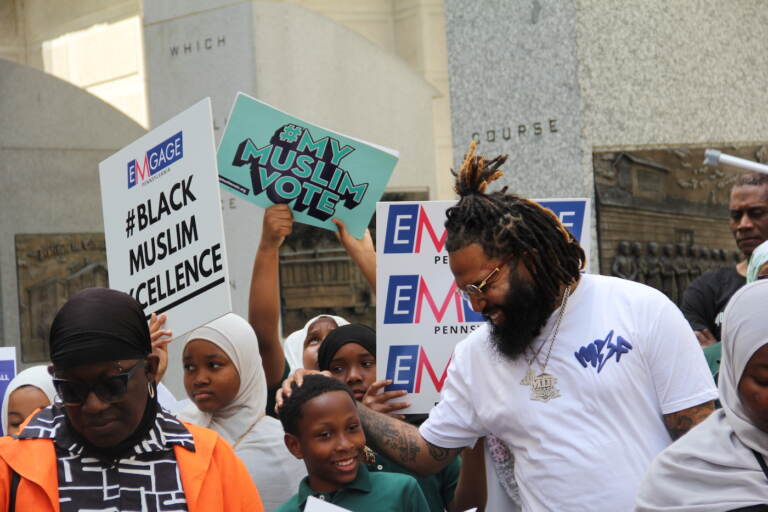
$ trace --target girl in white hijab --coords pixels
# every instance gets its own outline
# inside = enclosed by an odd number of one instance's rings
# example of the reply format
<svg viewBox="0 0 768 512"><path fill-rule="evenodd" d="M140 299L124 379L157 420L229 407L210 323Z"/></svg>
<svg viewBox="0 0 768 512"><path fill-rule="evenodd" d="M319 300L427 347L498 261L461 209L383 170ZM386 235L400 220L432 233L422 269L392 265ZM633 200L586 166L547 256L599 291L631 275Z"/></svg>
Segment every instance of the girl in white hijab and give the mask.
<svg viewBox="0 0 768 512"><path fill-rule="evenodd" d="M246 320L231 313L193 331L187 338L183 350L185 388L193 404L178 414L180 418L194 424L212 429L233 445L236 454L242 459L259 491L266 510L273 510L292 496L306 472L304 464L289 453L284 443L284 433L280 422L265 415L267 391L256 335Z"/></svg>
<svg viewBox="0 0 768 512"><path fill-rule="evenodd" d="M731 511L768 503L768 467L765 462L768 457L768 317L765 313L765 306L768 302L768 281L759 281L741 288L731 299L724 313L722 349L719 383L719 391L722 407L658 455L652 464L639 491L636 510L643 512L652 511L698 512Z"/></svg>
<svg viewBox="0 0 768 512"><path fill-rule="evenodd" d="M45 365L31 367L21 372L12 379L5 391L2 403L2 435L17 434L19 423L24 421L28 415L38 408L52 404L56 396L56 392L53 385L52 377ZM32 387L43 395L29 398L34 400L33 404L17 404L9 411L11 396L16 390L28 386ZM9 412L14 416L9 422ZM45 405L43 398L49 402ZM9 432L9 425L12 427Z"/></svg>
<svg viewBox="0 0 768 512"><path fill-rule="evenodd" d="M284 344L284 351L286 360L289 364L291 373L297 369L302 368L306 368L305 363L309 360L317 360L316 352L322 339L318 340L308 339L309 332L315 322L324 318L328 318L334 321L337 328L350 323L342 317L331 315L320 315L312 318L306 323L302 329L295 331L286 337ZM313 351L314 357L305 357L305 351ZM313 346L315 341L318 341L317 346ZM313 366L306 369L316 369Z"/></svg>

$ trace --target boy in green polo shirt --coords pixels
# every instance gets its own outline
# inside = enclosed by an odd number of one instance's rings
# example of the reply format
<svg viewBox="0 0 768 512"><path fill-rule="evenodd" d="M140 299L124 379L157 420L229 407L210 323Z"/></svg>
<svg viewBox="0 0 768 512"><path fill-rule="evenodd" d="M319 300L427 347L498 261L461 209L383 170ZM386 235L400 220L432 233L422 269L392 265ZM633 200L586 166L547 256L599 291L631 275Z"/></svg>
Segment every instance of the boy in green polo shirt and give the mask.
<svg viewBox="0 0 768 512"><path fill-rule="evenodd" d="M301 387L293 386L293 392L285 401L279 412L285 433L285 444L294 456L304 460L308 475L300 484L298 493L278 508L278 512L303 511L307 498L311 495L355 512L421 512L430 509L414 477L402 474L386 473L369 473L365 465L360 462L365 448L365 436L356 409L356 403L348 387L337 380L322 375L314 374L305 376Z"/></svg>

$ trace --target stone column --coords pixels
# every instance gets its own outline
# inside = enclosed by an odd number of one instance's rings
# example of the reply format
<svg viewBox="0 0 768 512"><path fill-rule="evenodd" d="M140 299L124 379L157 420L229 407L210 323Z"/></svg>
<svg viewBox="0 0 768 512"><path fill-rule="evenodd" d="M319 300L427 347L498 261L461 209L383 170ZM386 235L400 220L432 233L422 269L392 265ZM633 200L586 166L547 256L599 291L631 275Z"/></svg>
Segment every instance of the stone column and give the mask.
<svg viewBox="0 0 768 512"><path fill-rule="evenodd" d="M537 0L529 2L445 0L453 134L454 162L459 165L471 139L477 140L479 154L492 156L503 153L510 154L500 185L509 185L510 191L529 197L589 197L593 195L591 173L584 172L581 166L582 154L580 147L580 92L577 74L578 64L576 48L576 9L573 1Z"/></svg>

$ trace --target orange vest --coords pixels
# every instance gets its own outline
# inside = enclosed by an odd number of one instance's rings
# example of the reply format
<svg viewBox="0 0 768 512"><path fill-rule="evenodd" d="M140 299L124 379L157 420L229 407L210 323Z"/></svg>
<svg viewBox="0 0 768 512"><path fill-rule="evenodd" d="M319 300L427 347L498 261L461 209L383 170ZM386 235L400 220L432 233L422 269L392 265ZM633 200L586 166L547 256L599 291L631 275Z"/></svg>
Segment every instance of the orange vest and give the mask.
<svg viewBox="0 0 768 512"><path fill-rule="evenodd" d="M195 452L189 451L177 445L173 447L178 465L189 512L244 511L264 512L263 506L257 490L247 470L230 446L212 430L184 423L194 438ZM20 440L4 436L0 440L0 511L8 510L12 467L20 476L16 497L16 511L60 512L58 489L57 462L53 441L49 439L36 439Z"/></svg>

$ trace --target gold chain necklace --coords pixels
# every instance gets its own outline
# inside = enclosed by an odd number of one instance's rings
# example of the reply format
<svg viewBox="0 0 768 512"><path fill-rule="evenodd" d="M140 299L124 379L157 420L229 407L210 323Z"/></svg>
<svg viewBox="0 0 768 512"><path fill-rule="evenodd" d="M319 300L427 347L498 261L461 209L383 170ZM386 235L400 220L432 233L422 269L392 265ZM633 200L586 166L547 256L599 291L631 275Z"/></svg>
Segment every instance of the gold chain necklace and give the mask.
<svg viewBox="0 0 768 512"><path fill-rule="evenodd" d="M528 362L528 368L525 376L520 382L521 385L530 386L531 390L530 400L547 402L560 396L560 392L556 386L558 380L554 376L545 372L547 366L550 359L551 354L567 304L569 296L571 292L571 287L569 286L565 289L561 306L552 335L549 341L549 346L543 366L539 361L538 357L543 347L547 344L546 340L535 352L531 349L533 356ZM538 376L534 376L533 365L534 361L539 365L541 372Z"/></svg>

